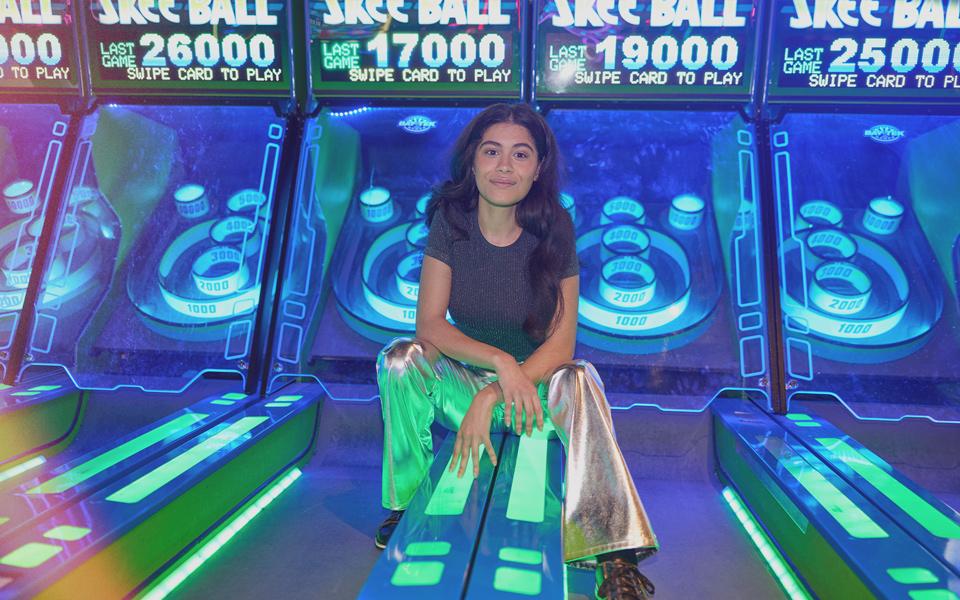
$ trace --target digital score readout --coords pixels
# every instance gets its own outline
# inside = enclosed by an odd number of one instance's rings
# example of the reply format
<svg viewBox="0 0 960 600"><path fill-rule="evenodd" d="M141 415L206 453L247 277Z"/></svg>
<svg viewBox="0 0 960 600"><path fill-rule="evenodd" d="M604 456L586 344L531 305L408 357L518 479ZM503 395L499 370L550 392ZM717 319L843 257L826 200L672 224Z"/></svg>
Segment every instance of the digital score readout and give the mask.
<svg viewBox="0 0 960 600"><path fill-rule="evenodd" d="M222 93L284 95L290 93L288 24L286 3L267 0L86 0L90 2L88 14L88 38L93 91L101 93Z"/></svg>
<svg viewBox="0 0 960 600"><path fill-rule="evenodd" d="M411 2L400 0L312 0L310 10L312 85L317 95L427 96L518 97L522 78L521 53L521 17L517 11L518 3L499 0L422 0Z"/></svg>
<svg viewBox="0 0 960 600"><path fill-rule="evenodd" d="M63 90L78 90L79 83L76 60L74 22L70 1L44 0L0 0L0 91L30 89L40 92Z"/></svg>
<svg viewBox="0 0 960 600"><path fill-rule="evenodd" d="M901 99L960 98L960 0L776 0L769 72L770 84L768 95L772 100L778 99L824 97L880 98L887 96Z"/></svg>
<svg viewBox="0 0 960 600"><path fill-rule="evenodd" d="M537 35L538 61L536 88L538 97L569 98L696 97L747 97L751 87L755 52L757 0L540 0Z"/></svg>

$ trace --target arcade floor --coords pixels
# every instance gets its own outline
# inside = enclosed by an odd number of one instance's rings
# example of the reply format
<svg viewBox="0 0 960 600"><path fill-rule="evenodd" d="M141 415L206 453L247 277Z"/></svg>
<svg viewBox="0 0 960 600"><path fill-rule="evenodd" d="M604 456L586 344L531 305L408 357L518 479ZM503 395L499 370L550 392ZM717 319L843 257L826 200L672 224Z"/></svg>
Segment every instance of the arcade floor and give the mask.
<svg viewBox="0 0 960 600"><path fill-rule="evenodd" d="M225 598L355 598L380 554L373 546L373 532L386 513L380 506L380 422L378 402L349 404L329 402L324 406L318 451L303 471L305 475L178 589L171 598L192 599ZM784 597L782 592L720 495L721 484L713 473L709 415L670 415L648 410L617 418L618 436L661 544L661 552L645 562L644 572L657 584L657 599L706 598L719 599ZM569 599L579 600L593 598L593 571L568 570Z"/></svg>

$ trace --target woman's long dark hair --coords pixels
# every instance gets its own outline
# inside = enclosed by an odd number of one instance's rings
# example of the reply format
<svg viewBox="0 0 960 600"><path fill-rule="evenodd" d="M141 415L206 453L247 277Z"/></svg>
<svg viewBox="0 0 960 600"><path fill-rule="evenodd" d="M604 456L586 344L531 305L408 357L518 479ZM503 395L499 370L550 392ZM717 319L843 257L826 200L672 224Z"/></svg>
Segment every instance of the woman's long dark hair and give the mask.
<svg viewBox="0 0 960 600"><path fill-rule="evenodd" d="M545 119L526 104L500 104L487 107L466 126L455 143L451 157L450 178L435 188L427 208L427 222L431 224L437 210L442 208L446 220L462 240L467 237L467 214L477 208L479 194L472 168L478 147L486 130L497 123L512 123L526 127L534 142L539 160L540 171L527 196L517 205L516 220L523 229L535 236L538 242L529 259L528 276L533 292L533 300L523 326L524 331L535 341L542 342L552 332L554 313L562 314L564 309L560 286L561 275L572 259L574 230L571 218L559 202L560 184L560 159L555 137Z"/></svg>

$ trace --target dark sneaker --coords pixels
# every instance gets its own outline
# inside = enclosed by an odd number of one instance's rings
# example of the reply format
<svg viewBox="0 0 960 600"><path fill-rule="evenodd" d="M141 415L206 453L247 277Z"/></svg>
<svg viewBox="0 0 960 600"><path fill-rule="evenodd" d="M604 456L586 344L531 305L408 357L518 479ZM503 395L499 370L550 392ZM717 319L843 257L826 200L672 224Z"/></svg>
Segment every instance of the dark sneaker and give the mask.
<svg viewBox="0 0 960 600"><path fill-rule="evenodd" d="M596 599L601 600L649 600L654 594L655 588L651 581L638 570L637 565L620 558L600 562L596 569Z"/></svg>
<svg viewBox="0 0 960 600"><path fill-rule="evenodd" d="M385 549L390 538L404 513L404 510L394 510L383 522L378 529L375 540L376 547L380 549Z"/></svg>

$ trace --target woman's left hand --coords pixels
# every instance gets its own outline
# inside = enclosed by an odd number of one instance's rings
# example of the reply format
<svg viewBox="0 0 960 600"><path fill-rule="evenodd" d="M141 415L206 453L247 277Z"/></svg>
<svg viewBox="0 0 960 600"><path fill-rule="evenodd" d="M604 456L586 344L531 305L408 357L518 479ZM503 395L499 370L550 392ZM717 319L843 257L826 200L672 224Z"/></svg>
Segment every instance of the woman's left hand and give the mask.
<svg viewBox="0 0 960 600"><path fill-rule="evenodd" d="M473 478L479 476L480 454L480 448L482 444L493 465L497 465L497 457L492 447L490 432L493 406L499 401L499 394L496 385L488 385L475 395L468 410L461 423L455 442L454 453L447 470L453 471L459 465L458 478L462 477L471 458L473 465Z"/></svg>

